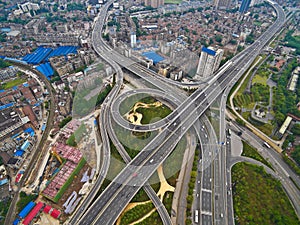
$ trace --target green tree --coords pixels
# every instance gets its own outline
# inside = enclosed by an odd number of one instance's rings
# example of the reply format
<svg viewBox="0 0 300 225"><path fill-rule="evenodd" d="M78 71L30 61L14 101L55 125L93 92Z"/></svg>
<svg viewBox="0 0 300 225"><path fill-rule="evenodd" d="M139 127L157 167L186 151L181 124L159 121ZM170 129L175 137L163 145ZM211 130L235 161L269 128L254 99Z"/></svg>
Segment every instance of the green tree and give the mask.
<svg viewBox="0 0 300 225"><path fill-rule="evenodd" d="M291 156L292 156L292 157L296 162L299 166L300 168L300 146L296 146L294 151L293 152Z"/></svg>
<svg viewBox="0 0 300 225"><path fill-rule="evenodd" d="M220 35L216 35L215 38L216 42L221 43L222 41L222 36Z"/></svg>
<svg viewBox="0 0 300 225"><path fill-rule="evenodd" d="M71 118L73 117L69 116L67 117L60 122L59 127L62 128L69 122L73 119Z"/></svg>
<svg viewBox="0 0 300 225"><path fill-rule="evenodd" d="M300 135L300 124L294 124L294 125L291 130L291 132L295 135Z"/></svg>

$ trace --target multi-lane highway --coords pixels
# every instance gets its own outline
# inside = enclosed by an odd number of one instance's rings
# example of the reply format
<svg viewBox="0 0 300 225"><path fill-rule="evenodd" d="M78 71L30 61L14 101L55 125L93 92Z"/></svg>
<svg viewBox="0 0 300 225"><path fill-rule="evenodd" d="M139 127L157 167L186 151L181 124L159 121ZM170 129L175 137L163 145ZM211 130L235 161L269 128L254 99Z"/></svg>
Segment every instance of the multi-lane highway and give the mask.
<svg viewBox="0 0 300 225"><path fill-rule="evenodd" d="M98 224L102 223L109 224L113 224L124 208L157 168L168 156L172 151L177 142L183 135L203 113L222 91L230 84L232 85L251 64L259 52L266 44L270 39L281 27L284 23L285 17L283 11L277 4L272 4L277 12L277 19L273 25L253 44L245 50L241 56L227 64L227 68L220 71L209 85L203 90L197 90L172 113L171 120L158 136L157 136L131 161L111 183L95 202L81 220L79 224Z"/></svg>

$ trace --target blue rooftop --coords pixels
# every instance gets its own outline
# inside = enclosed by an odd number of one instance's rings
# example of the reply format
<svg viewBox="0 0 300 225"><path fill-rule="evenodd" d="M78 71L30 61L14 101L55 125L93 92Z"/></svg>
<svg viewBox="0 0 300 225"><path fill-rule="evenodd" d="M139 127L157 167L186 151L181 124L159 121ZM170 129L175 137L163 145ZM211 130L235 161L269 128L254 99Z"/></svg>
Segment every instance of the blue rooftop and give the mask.
<svg viewBox="0 0 300 225"><path fill-rule="evenodd" d="M36 49L32 54L27 54L24 58L23 56L23 61L25 61L30 64L34 64L35 65L40 63L53 51L52 48L48 48L40 47Z"/></svg>
<svg viewBox="0 0 300 225"><path fill-rule="evenodd" d="M23 218L21 219L25 218L35 205L35 203L31 201L31 202L28 203L22 210L19 214L19 217Z"/></svg>
<svg viewBox="0 0 300 225"><path fill-rule="evenodd" d="M13 225L18 225L20 221L20 219L16 218L18 219L16 219L13 221Z"/></svg>
<svg viewBox="0 0 300 225"><path fill-rule="evenodd" d="M164 60L164 58L153 51L149 51L151 52L146 52L142 53L142 55L151 60L153 60L154 65L155 64Z"/></svg>
<svg viewBox="0 0 300 225"><path fill-rule="evenodd" d="M22 150L17 150L14 154L14 156L18 157L22 157L25 152Z"/></svg>
<svg viewBox="0 0 300 225"><path fill-rule="evenodd" d="M52 51L49 55L45 60L46 61L50 60L49 59L49 58L57 56L63 56L63 55L65 56L71 53L77 54L77 51L78 47L76 46L63 46L59 47Z"/></svg>
<svg viewBox="0 0 300 225"><path fill-rule="evenodd" d="M34 132L33 128L30 127L26 129L23 131L26 133L31 133L33 130Z"/></svg>
<svg viewBox="0 0 300 225"><path fill-rule="evenodd" d="M34 136L35 132L34 131L30 126L29 128L25 129L24 132L30 134L30 136Z"/></svg>
<svg viewBox="0 0 300 225"><path fill-rule="evenodd" d="M4 184L8 183L8 179L2 179L4 180L0 180L0 186L4 185Z"/></svg>
<svg viewBox="0 0 300 225"><path fill-rule="evenodd" d="M202 51L205 52L210 55L215 56L216 54L216 52L215 51L205 47L204 48L203 46Z"/></svg>
<svg viewBox="0 0 300 225"><path fill-rule="evenodd" d="M15 104L13 103L7 103L9 104L2 105L0 106L0 110L4 110L5 109L13 106Z"/></svg>
<svg viewBox="0 0 300 225"><path fill-rule="evenodd" d="M20 134L21 133L18 133L14 134L11 138L13 139L19 136Z"/></svg>
<svg viewBox="0 0 300 225"><path fill-rule="evenodd" d="M25 151L29 146L30 144L28 140L27 139L21 147L21 150Z"/></svg>
<svg viewBox="0 0 300 225"><path fill-rule="evenodd" d="M50 77L54 75L54 71L49 62L48 63L42 64L41 64L35 68L44 75L49 79L50 79Z"/></svg>

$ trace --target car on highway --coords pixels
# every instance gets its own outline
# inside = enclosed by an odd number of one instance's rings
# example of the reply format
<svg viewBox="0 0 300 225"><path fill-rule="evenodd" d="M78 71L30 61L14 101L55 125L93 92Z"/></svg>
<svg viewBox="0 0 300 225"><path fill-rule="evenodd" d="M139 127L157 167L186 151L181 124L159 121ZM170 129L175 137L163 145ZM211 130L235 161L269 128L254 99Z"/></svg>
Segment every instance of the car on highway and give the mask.
<svg viewBox="0 0 300 225"><path fill-rule="evenodd" d="M132 176L132 177L136 177L138 174L137 173L133 173Z"/></svg>

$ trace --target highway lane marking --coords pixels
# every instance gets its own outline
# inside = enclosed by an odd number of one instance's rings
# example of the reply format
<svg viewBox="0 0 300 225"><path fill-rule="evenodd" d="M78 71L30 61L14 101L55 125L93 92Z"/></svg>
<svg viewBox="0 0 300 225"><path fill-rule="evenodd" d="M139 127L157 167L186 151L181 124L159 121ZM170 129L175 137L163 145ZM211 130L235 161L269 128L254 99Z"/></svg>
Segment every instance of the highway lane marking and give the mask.
<svg viewBox="0 0 300 225"><path fill-rule="evenodd" d="M212 190L206 189L202 189L203 193L204 192L212 193Z"/></svg>
<svg viewBox="0 0 300 225"><path fill-rule="evenodd" d="M208 216L212 216L212 212L205 211L201 211L201 214Z"/></svg>

